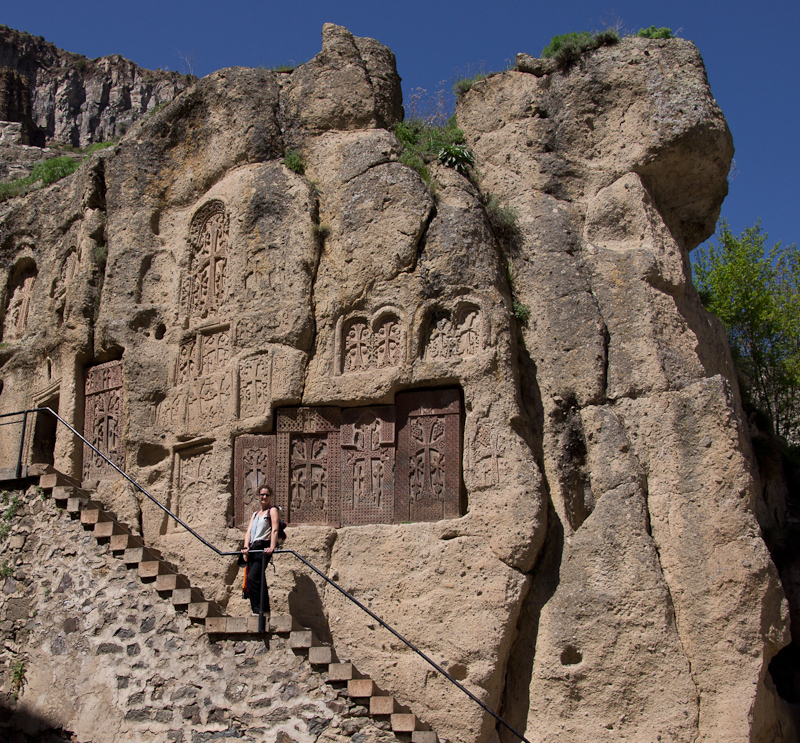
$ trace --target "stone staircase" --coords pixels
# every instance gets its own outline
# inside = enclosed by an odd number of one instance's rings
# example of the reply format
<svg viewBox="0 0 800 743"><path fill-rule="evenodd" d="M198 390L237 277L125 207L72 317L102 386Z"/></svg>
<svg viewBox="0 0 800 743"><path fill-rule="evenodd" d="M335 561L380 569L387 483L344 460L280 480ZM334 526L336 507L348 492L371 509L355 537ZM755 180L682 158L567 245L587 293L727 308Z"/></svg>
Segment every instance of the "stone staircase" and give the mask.
<svg viewBox="0 0 800 743"><path fill-rule="evenodd" d="M222 636L258 635L258 616L226 616L218 604L205 598L199 588L192 587L188 577L180 573L177 567L163 558L159 550L147 547L141 537L134 534L128 525L118 520L87 492L73 484L64 484L64 478L56 472L40 476L39 487L51 491L56 504L65 508L70 517L79 519L85 530L91 530L99 543L108 543L111 552L122 559L129 569L136 569L139 579L145 583L153 583L156 591L164 598L170 600L177 610L186 611L192 622L203 623L209 635ZM384 691L369 677L359 672L351 662L340 661L333 647L322 643L312 630L302 627L290 614L272 614L268 631L287 637L292 650L307 657L309 662L333 687L346 688L347 696L365 707L376 721L382 722L400 739L418 743L438 743L437 734L392 696Z"/></svg>

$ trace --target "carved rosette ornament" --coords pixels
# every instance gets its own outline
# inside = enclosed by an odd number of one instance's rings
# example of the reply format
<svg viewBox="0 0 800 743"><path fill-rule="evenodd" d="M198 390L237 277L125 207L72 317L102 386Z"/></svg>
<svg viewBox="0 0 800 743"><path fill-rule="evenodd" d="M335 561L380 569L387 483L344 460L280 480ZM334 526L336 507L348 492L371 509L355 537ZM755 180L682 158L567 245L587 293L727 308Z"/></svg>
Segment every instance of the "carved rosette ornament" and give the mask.
<svg viewBox="0 0 800 743"><path fill-rule="evenodd" d="M86 369L85 374L85 400L84 435L89 442L103 453L117 466L124 468L123 426L122 415L122 360L117 360ZM88 446L84 446L83 479L88 480L112 476L115 472L103 459Z"/></svg>

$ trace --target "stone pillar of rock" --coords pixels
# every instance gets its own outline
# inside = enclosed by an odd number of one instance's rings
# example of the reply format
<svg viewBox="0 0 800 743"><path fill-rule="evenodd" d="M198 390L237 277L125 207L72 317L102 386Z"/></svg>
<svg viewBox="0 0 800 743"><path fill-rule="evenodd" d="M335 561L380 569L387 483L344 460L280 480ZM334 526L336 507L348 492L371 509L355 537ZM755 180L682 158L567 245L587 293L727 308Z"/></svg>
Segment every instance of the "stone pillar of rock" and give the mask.
<svg viewBox="0 0 800 743"><path fill-rule="evenodd" d="M518 231L509 247L514 295L532 311L523 342L535 365L523 382L523 395L542 404L544 469L563 537L546 545L548 568L533 583L509 671L505 707L533 741L668 738L672 740L772 740L779 728L767 663L787 639L786 606L773 563L761 539L752 509L758 488L734 375L721 327L705 313L691 284L688 252L713 232L733 151L728 128L710 93L700 55L689 42L626 40L598 51L566 70L522 58L518 69L475 84L456 111L475 154L481 189L516 211Z"/></svg>

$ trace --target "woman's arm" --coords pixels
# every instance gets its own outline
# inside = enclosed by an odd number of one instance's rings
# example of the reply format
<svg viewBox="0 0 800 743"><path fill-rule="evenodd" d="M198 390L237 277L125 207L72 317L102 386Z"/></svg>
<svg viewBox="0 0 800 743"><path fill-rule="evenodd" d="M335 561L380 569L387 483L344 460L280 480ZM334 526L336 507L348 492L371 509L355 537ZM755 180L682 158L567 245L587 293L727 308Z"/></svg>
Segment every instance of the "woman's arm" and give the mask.
<svg viewBox="0 0 800 743"><path fill-rule="evenodd" d="M270 508L271 533L270 542L270 546L267 551L267 553L271 553L276 549L279 527L279 513L277 507L274 506Z"/></svg>
<svg viewBox="0 0 800 743"><path fill-rule="evenodd" d="M256 516L255 511L251 517L251 518L247 528L244 540L244 547L242 551L246 556L249 550L250 537L252 530L253 521Z"/></svg>

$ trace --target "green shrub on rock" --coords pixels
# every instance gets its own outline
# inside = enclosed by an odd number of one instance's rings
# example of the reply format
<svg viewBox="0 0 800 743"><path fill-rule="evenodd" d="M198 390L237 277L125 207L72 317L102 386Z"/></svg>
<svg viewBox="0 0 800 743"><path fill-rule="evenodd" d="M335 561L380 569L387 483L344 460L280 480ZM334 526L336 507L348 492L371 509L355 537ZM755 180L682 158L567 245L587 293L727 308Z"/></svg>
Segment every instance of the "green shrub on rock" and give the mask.
<svg viewBox="0 0 800 743"><path fill-rule="evenodd" d="M656 28L653 24L648 28L641 28L636 35L638 37L652 39L666 39L673 38L672 29L667 27L662 27Z"/></svg>
<svg viewBox="0 0 800 743"><path fill-rule="evenodd" d="M613 29L606 29L594 34L585 31L568 33L554 36L549 43L541 52L542 57L555 59L560 69L566 69L579 60L586 53L604 46L612 45L619 42L619 33Z"/></svg>

